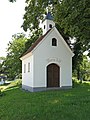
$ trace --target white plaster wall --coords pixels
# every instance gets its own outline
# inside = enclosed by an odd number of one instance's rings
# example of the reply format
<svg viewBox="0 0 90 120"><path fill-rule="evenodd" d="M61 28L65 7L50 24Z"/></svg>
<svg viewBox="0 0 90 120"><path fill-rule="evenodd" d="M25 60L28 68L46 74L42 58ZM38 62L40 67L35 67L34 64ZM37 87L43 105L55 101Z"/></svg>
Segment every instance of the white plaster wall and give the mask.
<svg viewBox="0 0 90 120"><path fill-rule="evenodd" d="M59 65L60 67L60 87L65 86L71 86L72 84L72 56L70 52L66 47L64 43L62 41L60 37L61 36L58 36L57 32L53 31L51 33L50 32L48 37L47 35L47 40L45 36L45 40L41 41L33 51L34 57L34 82L33 80L34 84L34 87L47 87L46 69L46 66L51 63L55 63ZM51 46L52 38L56 38L58 41L58 46L52 46L52 44Z"/></svg>
<svg viewBox="0 0 90 120"><path fill-rule="evenodd" d="M33 87L33 55L27 58L22 61L22 84L28 86ZM30 72L28 72L28 63L30 63ZM26 72L24 74L24 64L26 64Z"/></svg>

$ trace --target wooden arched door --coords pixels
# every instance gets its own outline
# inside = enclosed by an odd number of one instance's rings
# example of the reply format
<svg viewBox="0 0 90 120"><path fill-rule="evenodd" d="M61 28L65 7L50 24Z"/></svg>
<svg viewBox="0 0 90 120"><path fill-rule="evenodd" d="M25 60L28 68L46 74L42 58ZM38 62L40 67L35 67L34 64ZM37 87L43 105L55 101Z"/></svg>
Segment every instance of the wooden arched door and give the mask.
<svg viewBox="0 0 90 120"><path fill-rule="evenodd" d="M60 69L58 65L53 63L47 66L47 87L59 87L59 86L60 82L59 84L60 73Z"/></svg>

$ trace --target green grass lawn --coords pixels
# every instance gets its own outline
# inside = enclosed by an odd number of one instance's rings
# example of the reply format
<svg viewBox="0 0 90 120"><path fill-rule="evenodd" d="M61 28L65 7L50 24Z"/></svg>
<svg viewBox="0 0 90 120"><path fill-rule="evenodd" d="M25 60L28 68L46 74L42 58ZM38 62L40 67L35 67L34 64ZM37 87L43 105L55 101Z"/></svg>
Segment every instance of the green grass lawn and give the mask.
<svg viewBox="0 0 90 120"><path fill-rule="evenodd" d="M0 120L90 120L90 85L88 84L76 84L75 87L69 90L57 90L42 92L38 92L32 93L21 90L22 89L17 86L13 87L11 87L5 91L3 96L0 97Z"/></svg>

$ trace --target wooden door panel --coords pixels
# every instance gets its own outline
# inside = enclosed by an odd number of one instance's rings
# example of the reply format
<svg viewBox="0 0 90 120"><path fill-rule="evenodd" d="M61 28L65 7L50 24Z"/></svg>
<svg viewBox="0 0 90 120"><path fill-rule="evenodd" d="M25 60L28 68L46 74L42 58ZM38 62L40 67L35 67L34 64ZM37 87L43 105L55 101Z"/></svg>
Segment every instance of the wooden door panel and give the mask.
<svg viewBox="0 0 90 120"><path fill-rule="evenodd" d="M48 65L47 68L47 87L59 87L59 66L53 63L53 64Z"/></svg>

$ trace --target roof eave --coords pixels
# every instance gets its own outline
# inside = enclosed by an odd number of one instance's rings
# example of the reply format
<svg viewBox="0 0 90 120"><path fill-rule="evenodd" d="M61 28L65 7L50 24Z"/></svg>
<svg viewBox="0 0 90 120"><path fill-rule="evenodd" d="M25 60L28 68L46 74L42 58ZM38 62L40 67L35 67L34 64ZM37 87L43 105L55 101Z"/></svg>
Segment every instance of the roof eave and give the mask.
<svg viewBox="0 0 90 120"><path fill-rule="evenodd" d="M31 56L32 56L32 52L30 52L20 58L20 60L23 60Z"/></svg>

